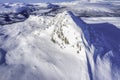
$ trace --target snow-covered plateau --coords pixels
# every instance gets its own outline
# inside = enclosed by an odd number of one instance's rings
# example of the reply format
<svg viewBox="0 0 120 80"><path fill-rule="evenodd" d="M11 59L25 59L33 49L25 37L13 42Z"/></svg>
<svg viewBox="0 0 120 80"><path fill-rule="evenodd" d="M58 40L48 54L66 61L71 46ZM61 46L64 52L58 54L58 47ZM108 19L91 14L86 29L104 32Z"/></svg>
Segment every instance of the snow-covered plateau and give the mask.
<svg viewBox="0 0 120 80"><path fill-rule="evenodd" d="M114 3L110 3L106 2L106 3L101 2L93 3L88 3L86 2L82 3L78 1L73 2L53 3L31 3L27 4L23 3L8 3L0 4L0 80L120 80L120 5Z"/></svg>

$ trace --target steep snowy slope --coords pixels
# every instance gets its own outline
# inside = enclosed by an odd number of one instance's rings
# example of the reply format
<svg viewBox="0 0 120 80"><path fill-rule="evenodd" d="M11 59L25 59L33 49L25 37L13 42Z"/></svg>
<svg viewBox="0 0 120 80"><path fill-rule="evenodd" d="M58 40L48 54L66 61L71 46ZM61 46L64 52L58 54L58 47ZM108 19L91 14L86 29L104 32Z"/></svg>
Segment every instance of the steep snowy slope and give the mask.
<svg viewBox="0 0 120 80"><path fill-rule="evenodd" d="M106 23L98 24L86 24L83 20L76 17L73 13L69 11L65 11L56 15L55 17L49 16L37 16L31 15L28 19L23 22L16 23L8 25L0 26L0 80L119 80L120 73L119 56L120 58L119 51L119 46L120 40L119 36L120 30L113 25L111 24Z"/></svg>
<svg viewBox="0 0 120 80"><path fill-rule="evenodd" d="M65 13L60 14L56 17L52 19L50 16L50 18L39 16L32 16L27 20L24 22L17 23L5 26L1 26L0 32L1 32L0 40L1 50L1 55L0 76L1 80L29 80L56 80L75 80L73 79L80 80L88 80L89 78L88 69L86 64L87 64L86 56L84 46L81 39L80 37L79 39L80 34L82 37L82 32L83 31L79 32L80 31L76 24L75 24L73 19L71 13L63 12ZM62 45L62 41L65 48L66 47L65 49L61 48L58 44L53 42L52 38L54 38L55 40L56 41L60 40L54 33L56 34L57 30L58 32L62 32L57 29L60 25L59 24L63 21L62 20L68 20L68 22L65 22L65 25L68 26L68 30L71 32L64 32L62 36L61 34L61 38L63 37L63 42L62 40L58 42L61 46ZM67 30L66 29L65 26L61 25L63 29L63 31ZM61 16L61 21L60 22L58 18ZM64 41L69 40L69 44ZM70 35L74 35L72 37L68 36ZM69 24L71 21L71 27ZM83 48L79 48L82 46L83 45ZM56 39L55 39L55 35L57 37ZM76 51L80 51L77 55L78 52ZM83 53L80 54L80 52L83 52ZM74 39L73 41L70 39ZM66 17L66 19L63 18Z"/></svg>

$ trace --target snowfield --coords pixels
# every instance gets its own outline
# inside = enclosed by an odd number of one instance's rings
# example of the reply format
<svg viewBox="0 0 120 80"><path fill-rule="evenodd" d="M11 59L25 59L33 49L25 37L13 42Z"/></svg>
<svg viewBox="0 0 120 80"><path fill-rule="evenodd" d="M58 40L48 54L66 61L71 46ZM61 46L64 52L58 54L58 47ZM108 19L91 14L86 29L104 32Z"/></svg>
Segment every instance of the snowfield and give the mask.
<svg viewBox="0 0 120 80"><path fill-rule="evenodd" d="M0 13L0 80L119 80L120 78L120 35L119 37L120 31L120 18L119 9L120 11L119 5L104 3L82 3L77 1L72 4L70 3L53 3L55 4L47 3L32 3L28 4L18 3L14 4L8 3L0 5L1 12Z"/></svg>

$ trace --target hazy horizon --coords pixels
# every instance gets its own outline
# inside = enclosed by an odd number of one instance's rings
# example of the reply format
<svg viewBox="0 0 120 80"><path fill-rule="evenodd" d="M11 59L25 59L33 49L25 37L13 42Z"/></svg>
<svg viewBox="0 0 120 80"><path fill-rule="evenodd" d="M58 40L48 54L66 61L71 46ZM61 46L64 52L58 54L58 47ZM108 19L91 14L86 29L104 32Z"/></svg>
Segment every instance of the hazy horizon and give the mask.
<svg viewBox="0 0 120 80"><path fill-rule="evenodd" d="M44 2L62 2L75 1L73 0L3 0L1 1L0 2L1 3L9 3L7 2L12 3L18 2L27 3L31 3Z"/></svg>
<svg viewBox="0 0 120 80"><path fill-rule="evenodd" d="M78 0L0 0L0 3L16 3L16 2L21 2L21 3L39 3L39 2L42 3L42 2L69 2L69 1L78 1ZM120 1L120 0L98 0L98 1ZM94 2L95 0L93 0ZM80 0L79 0L80 1ZM90 1L90 0L89 0ZM91 0L92 1L92 0ZM96 1L97 1L97 0Z"/></svg>

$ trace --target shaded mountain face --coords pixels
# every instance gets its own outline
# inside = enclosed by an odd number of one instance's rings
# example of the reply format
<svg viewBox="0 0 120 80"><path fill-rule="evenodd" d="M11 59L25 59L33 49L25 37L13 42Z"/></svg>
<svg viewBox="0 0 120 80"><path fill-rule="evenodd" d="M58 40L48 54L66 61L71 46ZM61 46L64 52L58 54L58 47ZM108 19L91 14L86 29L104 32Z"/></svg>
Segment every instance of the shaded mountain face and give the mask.
<svg viewBox="0 0 120 80"><path fill-rule="evenodd" d="M65 7L66 4L44 4L38 3L40 4L20 4L21 8L15 8L14 14L18 13L18 15L22 15L22 16L24 20L17 18L13 19L11 23L10 22L3 19L4 23L0 25L0 79L3 80L119 80L120 76L120 67L119 63L120 53L119 47L120 49L120 38L119 36L120 32L120 28L110 23L105 22L99 23L95 23L99 18L97 19L91 19L95 21L94 22L94 23L87 23L85 22L86 20L78 17L77 11L74 10L71 7L67 8L68 6ZM99 8L98 11L101 10L100 12L107 10L103 8ZM28 17L25 17L24 10L26 14L27 12ZM11 18L9 12L7 12L8 15L11 20ZM95 6L97 4L89 4L90 6L93 5ZM69 10L73 10L72 11L63 11L67 9ZM119 20L116 17L114 21L115 24L115 20ZM18 23L16 19L20 20ZM97 10L95 9L91 9L95 11ZM90 9L84 8L88 10Z"/></svg>

